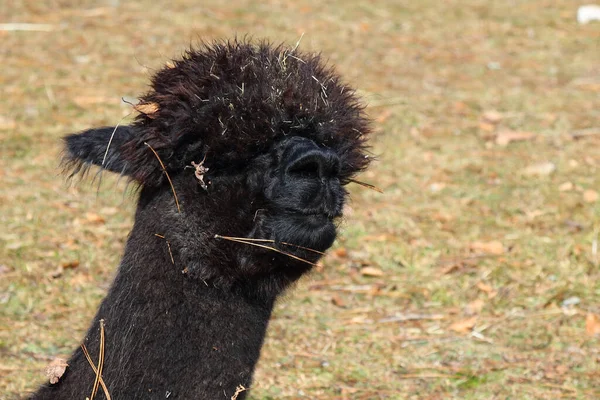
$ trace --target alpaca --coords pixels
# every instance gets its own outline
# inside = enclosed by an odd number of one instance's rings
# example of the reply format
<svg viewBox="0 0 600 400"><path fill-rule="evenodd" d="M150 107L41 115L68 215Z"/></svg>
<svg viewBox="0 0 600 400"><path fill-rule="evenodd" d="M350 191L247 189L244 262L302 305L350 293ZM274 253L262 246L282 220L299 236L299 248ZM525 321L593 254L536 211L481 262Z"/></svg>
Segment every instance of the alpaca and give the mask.
<svg viewBox="0 0 600 400"><path fill-rule="evenodd" d="M325 66L318 55L299 52L295 48L237 40L201 44L154 74L149 92L141 97L136 109L140 113L130 126L91 129L65 137L65 165L72 175L84 173L93 165L128 177L140 187L134 223L116 276L91 325L83 342L95 365L104 344L102 378L112 399L244 399L250 384L276 297L313 267L325 250L333 244L347 194L344 186L370 164L366 142L371 124L352 89L345 85L330 67ZM83 399L90 396L97 376L80 348L67 360L68 367L57 383L42 385L31 399ZM98 389L95 399L106 399L103 388Z"/></svg>

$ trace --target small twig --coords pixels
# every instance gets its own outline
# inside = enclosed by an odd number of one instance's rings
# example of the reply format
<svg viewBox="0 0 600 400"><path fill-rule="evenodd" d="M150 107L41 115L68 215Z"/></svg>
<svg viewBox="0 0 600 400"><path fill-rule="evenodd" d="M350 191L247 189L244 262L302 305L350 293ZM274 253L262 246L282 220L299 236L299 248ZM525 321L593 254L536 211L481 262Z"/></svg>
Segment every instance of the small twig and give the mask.
<svg viewBox="0 0 600 400"><path fill-rule="evenodd" d="M175 264L173 255L171 249L170 243L165 237L165 236L158 234L153 234L156 236L160 238L164 239L167 244L170 257L173 265Z"/></svg>
<svg viewBox="0 0 600 400"><path fill-rule="evenodd" d="M353 292L365 293L372 292L376 286L377 285L366 284L364 285L347 285L343 286L339 285L334 285L330 287L330 290L337 291L354 293Z"/></svg>
<svg viewBox="0 0 600 400"><path fill-rule="evenodd" d="M493 340L488 338L481 334L481 331L473 330L470 335L472 337L480 341L490 344L494 344L494 342Z"/></svg>
<svg viewBox="0 0 600 400"><path fill-rule="evenodd" d="M305 32L303 32L300 37L296 43L294 47L291 51L291 53L294 53L296 51L300 44L305 34Z"/></svg>
<svg viewBox="0 0 600 400"><path fill-rule="evenodd" d="M95 373L97 373L97 369L93 362L85 345L82 342L81 347L83 352L87 360L94 372ZM105 396L107 400L111 400L111 397L108 390L106 385L102 377L100 377L100 385L102 386Z"/></svg>
<svg viewBox="0 0 600 400"><path fill-rule="evenodd" d="M295 56L291 54L287 54L287 57L290 57L304 64L306 64L306 62L298 57Z"/></svg>
<svg viewBox="0 0 600 400"><path fill-rule="evenodd" d="M392 316L380 319L380 320L376 322L380 323L403 322L405 321L428 320L439 320L444 319L444 315L440 314L434 314L430 315L424 314L405 314L401 315Z"/></svg>
<svg viewBox="0 0 600 400"><path fill-rule="evenodd" d="M102 161L101 166L104 167L107 156L112 142L115 134L118 128L124 119L131 115L131 111L130 113L121 118L117 124L112 132Z"/></svg>
<svg viewBox="0 0 600 400"><path fill-rule="evenodd" d="M99 324L100 322L100 334L99 357L98 366L96 372L96 376L93 387L91 397L90 395L90 400L93 400L98 391L100 379L104 363L104 344L105 340L104 329L104 320L100 318Z"/></svg>
<svg viewBox="0 0 600 400"><path fill-rule="evenodd" d="M244 244L250 245L266 249L274 251L292 258L312 265L317 267L317 264L296 256L292 254L285 252L275 248L239 239L235 239L231 237L223 236L216 234L213 238L219 239L223 239Z"/></svg>
<svg viewBox="0 0 600 400"><path fill-rule="evenodd" d="M566 391L575 394L578 392L577 389L561 385L548 383L542 383L541 386L550 388L555 389L561 390L562 391Z"/></svg>
<svg viewBox="0 0 600 400"><path fill-rule="evenodd" d="M239 237L235 237L227 236L227 237L219 235L220 237L230 239L234 239L252 242L266 242L273 243L276 242L272 239L261 239L253 238ZM280 242L281 244L289 246L293 246L301 249L316 253L322 255L326 253L313 249L294 244L292 244L285 242Z"/></svg>
<svg viewBox="0 0 600 400"><path fill-rule="evenodd" d="M570 134L573 139L578 139L590 136L596 135L600 135L600 127L594 127L590 128L577 130L572 131Z"/></svg>
<svg viewBox="0 0 600 400"><path fill-rule="evenodd" d="M400 379L424 379L443 378L455 378L457 377L453 375L441 374L430 373L432 374L399 374L398 377Z"/></svg>
<svg viewBox="0 0 600 400"><path fill-rule="evenodd" d="M358 184L362 186L378 192L383 194L384 193L382 189L380 189L373 185L369 184L353 179L348 179L349 182L352 182Z"/></svg>
<svg viewBox="0 0 600 400"><path fill-rule="evenodd" d="M594 235L592 241L591 254L592 262L595 267L598 267L599 263L598 254L598 242L599 230L597 227L594 231Z"/></svg>
<svg viewBox="0 0 600 400"><path fill-rule="evenodd" d="M243 392L249 389L240 384L236 387L236 391L235 392L231 398L231 400L237 400L238 395Z"/></svg>
<svg viewBox="0 0 600 400"><path fill-rule="evenodd" d="M44 81L44 86L46 95L48 99L53 106L56 104L56 99L53 91L51 87L45 82Z"/></svg>
<svg viewBox="0 0 600 400"><path fill-rule="evenodd" d="M179 213L181 213L181 211L177 195L173 184L164 164L160 158L157 152L146 142L144 142L144 146L145 144L153 153L159 162L168 180L174 195L175 202Z"/></svg>
<svg viewBox="0 0 600 400"><path fill-rule="evenodd" d="M48 24L24 23L2 23L0 26L0 31L35 31L46 32L53 31L56 27L56 25Z"/></svg>
<svg viewBox="0 0 600 400"><path fill-rule="evenodd" d="M463 257L459 256L453 257L441 258L437 260L437 264L443 266L443 265L452 264L463 262L470 261L487 258L495 258L501 255L482 253L478 253Z"/></svg>

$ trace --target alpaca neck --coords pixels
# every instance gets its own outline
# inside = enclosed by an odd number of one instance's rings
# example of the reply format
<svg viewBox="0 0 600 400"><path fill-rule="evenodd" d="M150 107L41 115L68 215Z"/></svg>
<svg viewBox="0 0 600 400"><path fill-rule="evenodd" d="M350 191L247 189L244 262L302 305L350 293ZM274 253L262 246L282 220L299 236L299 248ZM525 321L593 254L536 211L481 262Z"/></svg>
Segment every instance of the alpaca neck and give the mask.
<svg viewBox="0 0 600 400"><path fill-rule="evenodd" d="M102 376L113 399L154 398L174 398L178 399L199 398L231 398L238 387L249 388L275 299L255 299L191 279L181 272L182 268L172 262L169 253L152 249L148 236L154 231L136 224L128 240L125 254L114 282L107 296L103 301L84 342L96 364L98 359L100 339L100 320L104 321L104 344L105 358ZM79 348L71 358L67 372L59 384L47 387L53 394L49 397L40 396L35 398L84 398L92 388L95 374ZM244 391L236 398L240 400L246 396ZM103 399L101 388L96 399Z"/></svg>

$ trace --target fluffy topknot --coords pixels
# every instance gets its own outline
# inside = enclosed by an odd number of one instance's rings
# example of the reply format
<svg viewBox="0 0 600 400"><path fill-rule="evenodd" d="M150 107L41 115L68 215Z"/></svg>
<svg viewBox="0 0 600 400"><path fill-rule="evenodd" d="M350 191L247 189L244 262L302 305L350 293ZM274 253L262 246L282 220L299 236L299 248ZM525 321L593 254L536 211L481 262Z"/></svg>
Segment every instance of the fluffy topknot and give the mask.
<svg viewBox="0 0 600 400"><path fill-rule="evenodd" d="M140 98L139 114L132 127L132 135L122 150L128 166L126 173L144 185L156 185L162 183L163 171L156 167L156 160L145 144L149 145L158 152L168 171L178 171L205 158L205 165L214 173L236 170L258 154L268 149L274 142L291 135L309 138L319 145L334 150L342 160L342 178L349 178L364 169L368 163L365 141L369 130L369 122L352 89L344 84L331 68L327 67L318 54L306 54L281 45L273 46L266 42L253 43L235 40L205 44L186 52L182 59L173 61L154 75L150 92Z"/></svg>

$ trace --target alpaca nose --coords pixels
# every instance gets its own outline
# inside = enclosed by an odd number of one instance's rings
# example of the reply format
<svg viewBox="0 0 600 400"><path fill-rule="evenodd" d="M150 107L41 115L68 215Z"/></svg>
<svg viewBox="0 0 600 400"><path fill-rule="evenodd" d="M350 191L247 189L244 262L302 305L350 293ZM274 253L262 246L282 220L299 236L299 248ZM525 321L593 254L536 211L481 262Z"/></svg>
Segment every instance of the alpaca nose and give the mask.
<svg viewBox="0 0 600 400"><path fill-rule="evenodd" d="M286 169L287 174L294 177L311 178L318 179L324 182L329 178L337 177L340 171L340 160L337 154L330 150L320 148L316 146L302 152L291 159Z"/></svg>

